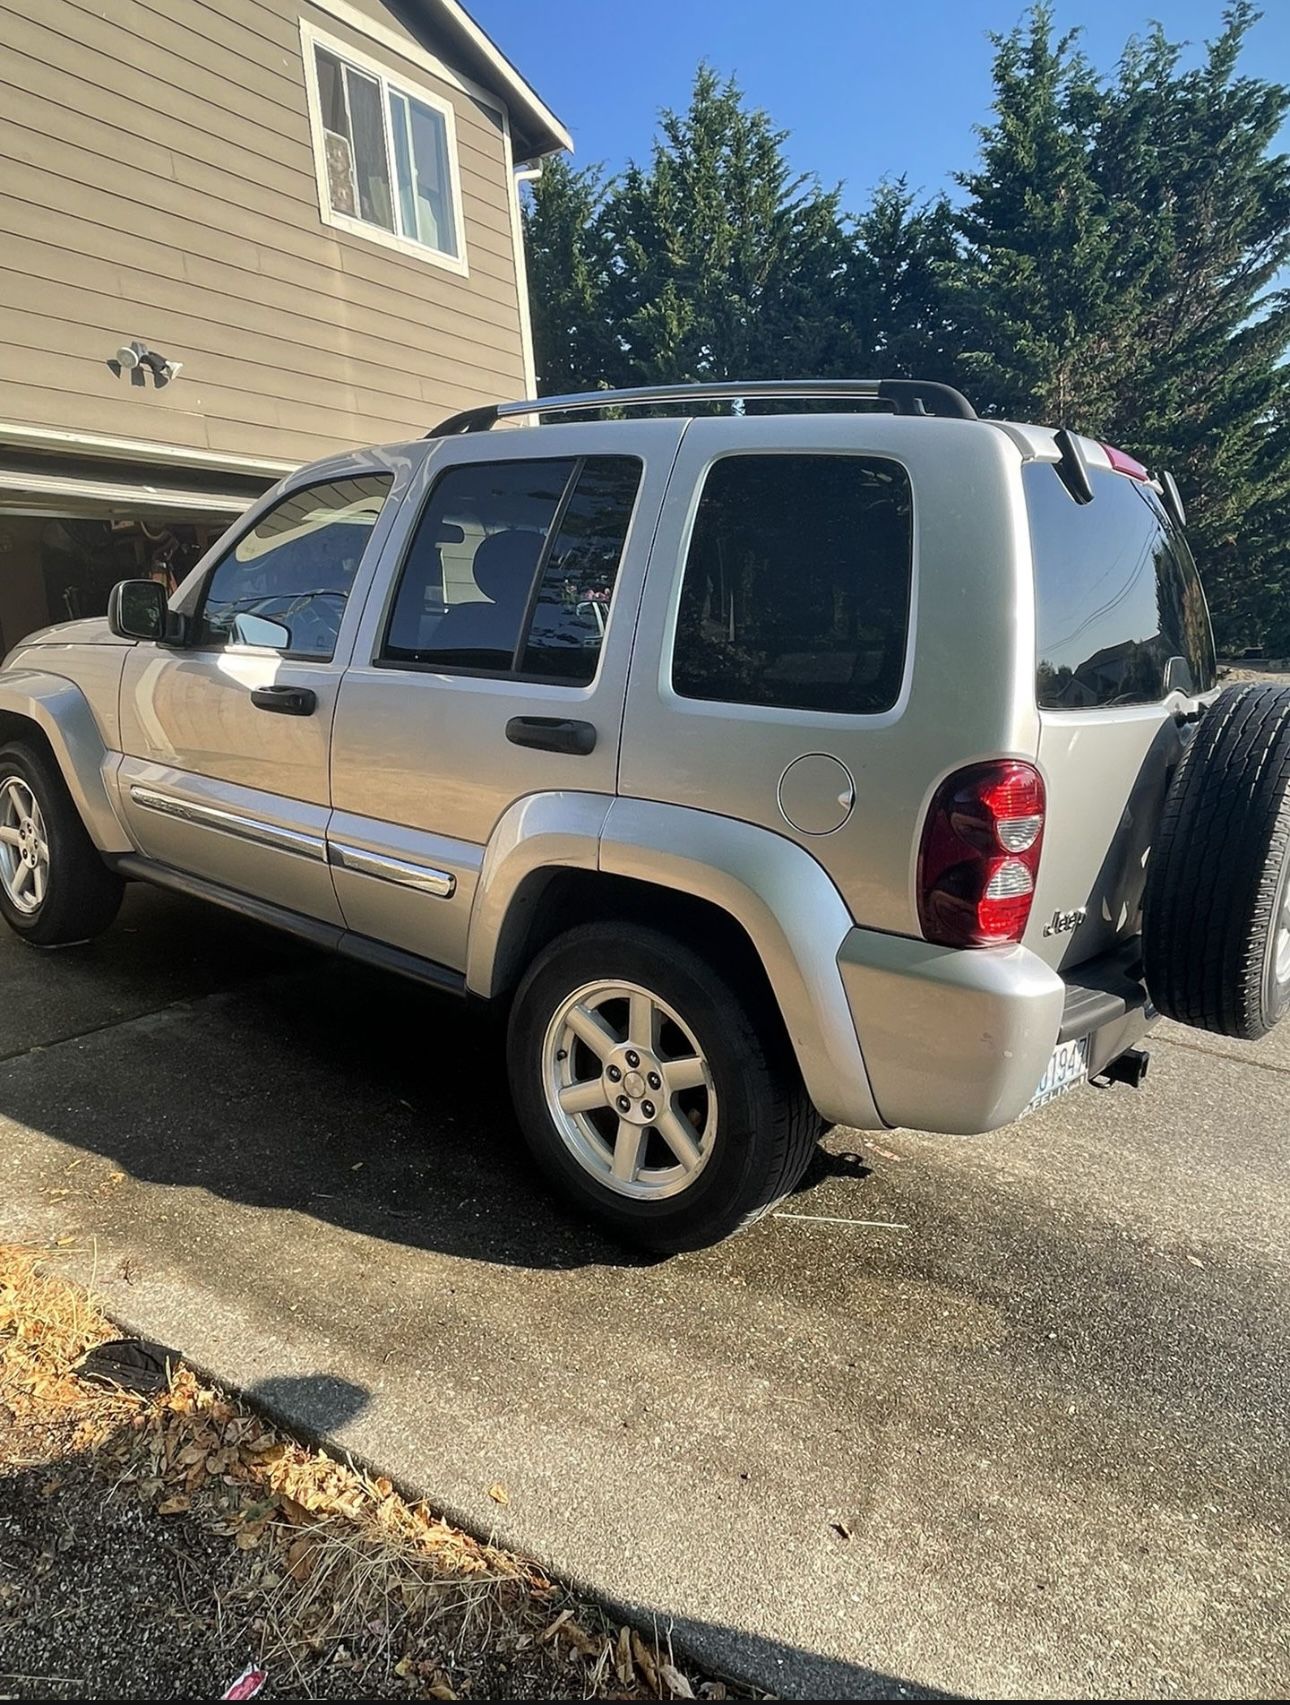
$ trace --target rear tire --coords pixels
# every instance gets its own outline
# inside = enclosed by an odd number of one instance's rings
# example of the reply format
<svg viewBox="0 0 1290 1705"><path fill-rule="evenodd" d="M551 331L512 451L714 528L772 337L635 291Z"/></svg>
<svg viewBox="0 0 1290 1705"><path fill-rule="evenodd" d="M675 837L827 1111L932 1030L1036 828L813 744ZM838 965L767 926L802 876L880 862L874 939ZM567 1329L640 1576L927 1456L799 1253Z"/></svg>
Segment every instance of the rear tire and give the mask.
<svg viewBox="0 0 1290 1705"><path fill-rule="evenodd" d="M784 1041L703 958L663 932L626 922L583 925L554 940L534 961L517 991L508 1026L508 1066L514 1104L526 1140L538 1163L564 1196L617 1235L659 1253L676 1253L713 1244L757 1219L796 1186L815 1147L820 1124Z"/></svg>
<svg viewBox="0 0 1290 1705"><path fill-rule="evenodd" d="M108 868L89 837L58 768L46 752L33 743L19 740L0 747L0 915L19 936L36 946L60 946L93 938L112 924L120 905L125 883Z"/></svg>
<svg viewBox="0 0 1290 1705"><path fill-rule="evenodd" d="M1149 993L1162 1014L1195 1028L1252 1041L1266 1034L1290 1008L1290 689L1255 684L1228 688L1203 715L1171 786L1149 862L1143 906L1144 966Z"/></svg>

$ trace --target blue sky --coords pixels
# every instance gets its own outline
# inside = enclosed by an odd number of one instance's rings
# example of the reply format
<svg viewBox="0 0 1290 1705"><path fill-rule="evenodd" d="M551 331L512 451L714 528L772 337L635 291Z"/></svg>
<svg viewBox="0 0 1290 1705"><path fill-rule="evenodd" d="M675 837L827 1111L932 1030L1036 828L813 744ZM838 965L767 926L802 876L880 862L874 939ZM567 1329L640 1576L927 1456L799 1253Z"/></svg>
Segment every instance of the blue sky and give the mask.
<svg viewBox="0 0 1290 1705"><path fill-rule="evenodd" d="M990 94L990 31L1008 30L1025 9L1021 0L707 0L464 0L469 9L565 123L573 135L577 163L605 162L611 169L647 156L659 106L683 106L696 63L705 56L721 73L734 72L748 97L791 134L789 153L795 167L846 185L845 206L860 207L881 177L905 174L915 189L952 189L950 174L971 164L977 147L973 127L987 116ZM1222 0L1057 0L1059 26L1082 26L1084 49L1100 68L1112 65L1126 39L1159 17L1172 38L1200 44L1218 31ZM1267 0L1265 15L1248 40L1244 70L1290 82L1290 0Z"/></svg>

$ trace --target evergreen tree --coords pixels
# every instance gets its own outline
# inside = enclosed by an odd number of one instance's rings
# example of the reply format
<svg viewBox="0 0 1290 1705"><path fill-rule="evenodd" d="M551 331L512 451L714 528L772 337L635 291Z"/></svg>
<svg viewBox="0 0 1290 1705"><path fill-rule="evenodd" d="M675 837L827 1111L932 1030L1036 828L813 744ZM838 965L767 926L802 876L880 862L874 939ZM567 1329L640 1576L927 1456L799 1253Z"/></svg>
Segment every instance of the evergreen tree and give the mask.
<svg viewBox="0 0 1290 1705"><path fill-rule="evenodd" d="M599 166L575 170L561 155L548 159L527 197L523 214L538 393L553 395L611 384L617 346L608 321L605 294L610 257L600 220L606 186Z"/></svg>
<svg viewBox="0 0 1290 1705"><path fill-rule="evenodd" d="M943 196L920 206L902 180L882 185L856 220L842 214L838 193L790 170L783 133L708 67L700 67L686 111L663 113L651 160L614 181L550 161L525 213L541 390L740 377L867 374L940 378L961 384L982 412L1068 425L1119 444L1179 478L1221 642L1290 645L1290 294L1275 287L1290 258L1290 161L1272 150L1290 90L1238 69L1255 13L1247 0L1234 0L1199 66L1189 70L1160 27L1128 45L1110 79L1095 74L1070 35L1057 36L1046 0L995 45L995 101L976 169L958 177L966 198L958 211Z"/></svg>
<svg viewBox="0 0 1290 1705"><path fill-rule="evenodd" d="M1173 470L1188 505L1190 535L1205 578L1220 638L1231 646L1271 636L1271 625L1290 643L1290 607L1284 602L1290 555L1284 522L1290 499L1290 372L1283 359L1290 341L1290 295L1271 287L1290 258L1290 159L1269 152L1290 101L1290 89L1262 79L1236 75L1240 53L1257 13L1242 0L1224 13L1224 26L1197 69L1179 71L1180 49L1158 28L1126 50L1098 121L1097 173L1114 212L1125 269L1134 275L1138 304L1130 362L1109 428L1154 466Z"/></svg>
<svg viewBox="0 0 1290 1705"><path fill-rule="evenodd" d="M959 255L954 218L948 199L941 195L920 207L903 178L880 184L856 226L854 321L857 367L865 376L933 378L955 383L959 376L959 343L954 285L958 273Z"/></svg>
<svg viewBox="0 0 1290 1705"><path fill-rule="evenodd" d="M1290 90L1236 70L1255 11L1241 0L1223 15L1223 28L1196 70L1180 71L1181 51L1157 26L1144 40L1130 42L1110 83L1095 76L1068 36L1055 40L1050 8L1036 5L1021 28L997 40L995 122L982 131L981 167L959 178L970 197L958 220L966 251L955 289L965 342L960 368L976 401L998 413L1066 425L1121 444L1179 479L1220 642L1234 646L1290 624L1280 589L1290 577L1283 521L1290 498L1290 445L1286 433L1290 304L1270 286L1290 257L1290 161L1268 152L1290 101Z"/></svg>
<svg viewBox="0 0 1290 1705"><path fill-rule="evenodd" d="M603 217L614 257L605 297L631 383L828 373L847 363L850 334L847 315L853 248L841 226L837 191L824 192L813 178L793 175L784 155L785 133L775 130L764 112L748 109L734 80L721 83L710 68L700 66L686 112L664 111L650 165L631 167L607 198Z"/></svg>
<svg viewBox="0 0 1290 1705"><path fill-rule="evenodd" d="M1054 41L1051 9L1044 3L1033 8L1026 25L995 39L995 119L982 130L979 167L957 176L969 199L957 222L966 247L955 293L963 331L962 373L979 404L1006 416L1069 425L1096 432L1109 420L1128 345L1124 292L1116 289L1117 231L1103 189L1097 180L1087 122L1099 98L1096 81L1071 32Z"/></svg>

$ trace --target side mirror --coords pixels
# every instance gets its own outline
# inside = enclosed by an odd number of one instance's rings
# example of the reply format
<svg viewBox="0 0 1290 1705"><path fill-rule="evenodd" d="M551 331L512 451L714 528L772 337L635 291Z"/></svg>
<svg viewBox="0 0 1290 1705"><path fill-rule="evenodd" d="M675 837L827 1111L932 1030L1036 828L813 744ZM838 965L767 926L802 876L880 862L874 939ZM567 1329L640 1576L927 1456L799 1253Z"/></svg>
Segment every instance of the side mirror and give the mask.
<svg viewBox="0 0 1290 1705"><path fill-rule="evenodd" d="M165 589L159 582L147 579L130 579L115 584L109 597L107 617L111 631L119 637L136 640L157 641L166 638L168 603Z"/></svg>
<svg viewBox="0 0 1290 1705"><path fill-rule="evenodd" d="M283 623L254 613L239 612L232 619L229 636L235 643L281 650L289 650L291 643L291 629Z"/></svg>

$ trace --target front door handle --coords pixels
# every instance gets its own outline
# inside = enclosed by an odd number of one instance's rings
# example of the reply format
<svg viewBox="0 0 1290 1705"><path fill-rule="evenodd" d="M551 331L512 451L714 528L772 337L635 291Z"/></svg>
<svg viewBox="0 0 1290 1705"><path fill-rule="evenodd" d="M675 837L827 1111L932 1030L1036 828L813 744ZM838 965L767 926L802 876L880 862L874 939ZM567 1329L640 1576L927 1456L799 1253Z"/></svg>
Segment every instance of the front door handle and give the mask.
<svg viewBox="0 0 1290 1705"><path fill-rule="evenodd" d="M587 756L594 750L597 738L597 731L594 725L584 721L538 716L520 716L511 718L506 725L506 738L515 744L543 750Z"/></svg>
<svg viewBox="0 0 1290 1705"><path fill-rule="evenodd" d="M255 689L251 693L251 700L254 706L263 710L280 714L298 716L309 716L316 710L317 694L311 689L289 686L269 686Z"/></svg>

